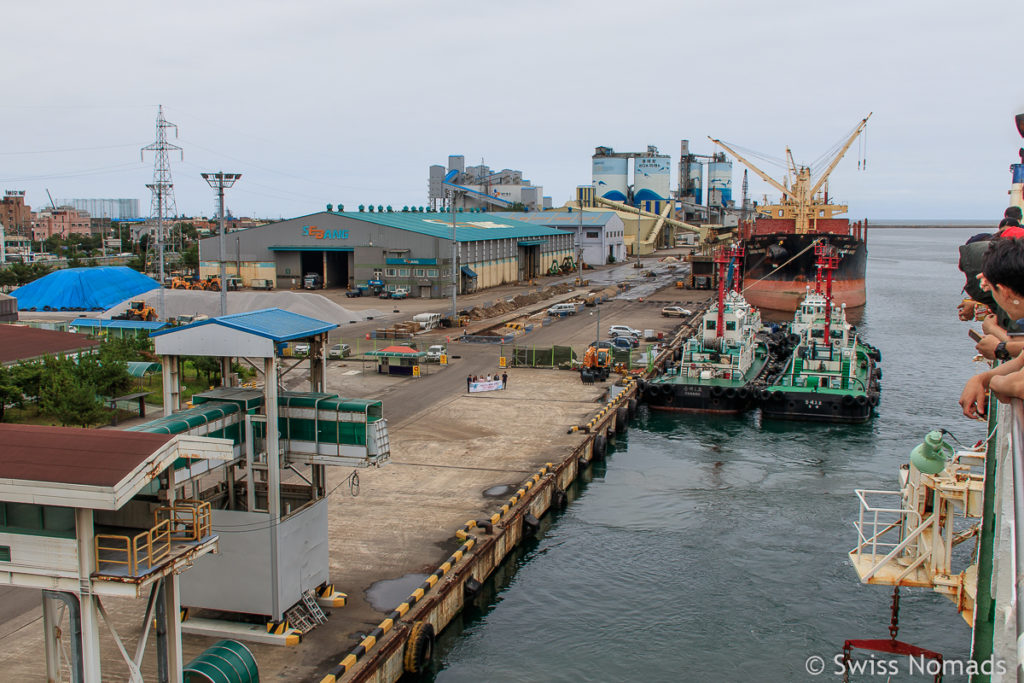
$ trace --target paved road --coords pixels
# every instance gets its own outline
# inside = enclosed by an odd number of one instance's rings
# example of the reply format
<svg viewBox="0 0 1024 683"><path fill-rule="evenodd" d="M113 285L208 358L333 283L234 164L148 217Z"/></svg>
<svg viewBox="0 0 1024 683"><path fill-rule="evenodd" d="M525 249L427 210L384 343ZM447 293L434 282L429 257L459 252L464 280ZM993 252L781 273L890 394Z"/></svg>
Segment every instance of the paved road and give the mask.
<svg viewBox="0 0 1024 683"><path fill-rule="evenodd" d="M7 586L0 586L0 648L3 647L3 639L32 621L36 618L41 617L41 591L37 589L22 588Z"/></svg>

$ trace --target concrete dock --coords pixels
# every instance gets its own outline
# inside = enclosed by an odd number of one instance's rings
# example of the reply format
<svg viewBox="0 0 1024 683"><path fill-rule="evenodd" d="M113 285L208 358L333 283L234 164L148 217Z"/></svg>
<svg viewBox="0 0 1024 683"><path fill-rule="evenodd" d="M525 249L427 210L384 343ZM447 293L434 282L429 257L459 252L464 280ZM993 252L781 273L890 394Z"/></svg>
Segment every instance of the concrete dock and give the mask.
<svg viewBox="0 0 1024 683"><path fill-rule="evenodd" d="M499 373L500 346L462 343L450 346L451 363L447 368L433 366L419 379L378 376L372 363L349 359L328 363L327 390L351 397L382 398L391 434L392 461L380 469L329 469L329 518L332 583L349 597L347 606L332 610L328 622L304 636L300 644L292 647L250 644L264 679L319 681L463 543L455 534L469 520L488 519L547 463L564 464L591 435L580 432L568 433L571 426L586 424L600 409L608 384L582 385L578 373L557 370L512 368L507 390L475 394L466 393L466 375ZM517 344L568 344L580 351L611 324L622 324L669 333L682 321L660 316L661 306L678 300L705 301L709 293L664 289L644 301L615 299L600 306L599 318L592 309L528 333ZM8 680L46 680L41 662L42 632L37 609L25 611L0 626L0 668ZM104 602L118 632L134 632L146 606L141 601ZM104 671L110 680L126 680L128 672L108 634L104 633ZM186 663L215 641L211 638L185 635L184 650ZM378 321L341 330L339 339L347 342ZM155 667L142 669L147 681L155 677ZM349 477L354 471L359 476L356 488ZM134 649L134 634L125 646ZM301 384L300 377L286 379Z"/></svg>

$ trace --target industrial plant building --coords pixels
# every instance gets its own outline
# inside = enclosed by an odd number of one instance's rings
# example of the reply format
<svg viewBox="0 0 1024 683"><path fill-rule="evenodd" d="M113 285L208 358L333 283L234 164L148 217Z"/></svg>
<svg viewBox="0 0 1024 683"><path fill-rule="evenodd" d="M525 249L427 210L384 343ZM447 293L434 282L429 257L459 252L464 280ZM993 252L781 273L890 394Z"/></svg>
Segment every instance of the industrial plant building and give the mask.
<svg viewBox="0 0 1024 683"><path fill-rule="evenodd" d="M444 212L322 212L230 233L225 238L226 273L241 277L247 287L255 280L269 280L275 288L301 288L304 274L318 273L325 288L379 287L389 291L403 289L413 297L443 298L451 294L452 214ZM575 256L574 233L519 220L527 214L456 212L459 288L461 293L529 279L546 272L551 262ZM219 273L219 235L200 240L200 276L205 278Z"/></svg>
<svg viewBox="0 0 1024 683"><path fill-rule="evenodd" d="M543 197L543 187L532 185L529 180L524 180L522 171L507 169L493 171L488 165L466 166L464 155L450 155L448 159L448 166L433 165L429 168L428 195L430 210L440 210L450 207L449 189L456 188L456 207L466 210L483 209L493 206L508 208L518 204L531 211L542 210L551 206L550 197Z"/></svg>
<svg viewBox="0 0 1024 683"><path fill-rule="evenodd" d="M57 202L59 206L67 206L88 214L93 218L104 218L116 220L137 218L141 217L139 200L131 198L108 198L104 199L82 198L72 198L68 199L61 199Z"/></svg>
<svg viewBox="0 0 1024 683"><path fill-rule="evenodd" d="M578 246L584 264L595 265L624 261L626 257L626 250L624 238L625 228L622 218L612 211L589 212L570 209L568 210L556 210L516 215L517 219L535 224L554 228L572 233L579 242Z"/></svg>

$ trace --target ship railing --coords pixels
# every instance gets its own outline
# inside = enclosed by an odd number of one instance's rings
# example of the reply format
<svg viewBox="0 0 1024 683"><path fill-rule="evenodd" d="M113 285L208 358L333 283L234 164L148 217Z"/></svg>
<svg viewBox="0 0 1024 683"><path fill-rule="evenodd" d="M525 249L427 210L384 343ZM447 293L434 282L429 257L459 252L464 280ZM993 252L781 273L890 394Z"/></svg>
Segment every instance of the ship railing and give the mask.
<svg viewBox="0 0 1024 683"><path fill-rule="evenodd" d="M937 512L922 520L917 511L903 508L903 493L899 491L872 490L858 489L856 493L860 504L859 518L854 524L858 535L858 542L852 553L859 558L865 555L871 555L872 567L860 576L862 582L866 582L888 564L896 560L904 568L895 581L900 581L920 567L932 554L926 542L920 543L922 534L933 526L939 517ZM869 495L873 501L881 498L895 499L895 507L869 502Z"/></svg>
<svg viewBox="0 0 1024 683"><path fill-rule="evenodd" d="M1024 405L1020 399L1015 398L1011 401L1010 412L1010 435L1009 444L1012 463L1014 518L1014 552L1016 572L1015 577L1015 604L1017 653L1024 652L1024 603L1024 573L1021 568L1024 568L1024 460ZM1018 657L1018 674L1020 666L1024 657Z"/></svg>

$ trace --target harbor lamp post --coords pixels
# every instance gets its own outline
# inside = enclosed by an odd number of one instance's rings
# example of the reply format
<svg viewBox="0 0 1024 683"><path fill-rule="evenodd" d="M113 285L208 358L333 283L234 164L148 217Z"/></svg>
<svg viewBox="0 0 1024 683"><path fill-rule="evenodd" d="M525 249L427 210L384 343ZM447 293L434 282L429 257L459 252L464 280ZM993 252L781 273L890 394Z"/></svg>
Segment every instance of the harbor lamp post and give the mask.
<svg viewBox="0 0 1024 683"><path fill-rule="evenodd" d="M221 171L214 173L201 173L203 177L211 187L217 189L219 202L219 241L218 252L220 287L220 312L222 316L227 314L226 297L226 270L224 254L225 250L225 225L224 188L230 188L241 177L241 173L225 173Z"/></svg>
<svg viewBox="0 0 1024 683"><path fill-rule="evenodd" d="M457 265L458 248L457 243L456 200L457 195L454 189L449 190L451 195L451 199L449 207L452 215L451 235L452 249L451 265L452 271L451 318L453 326L458 324L457 303L457 293L460 274Z"/></svg>

